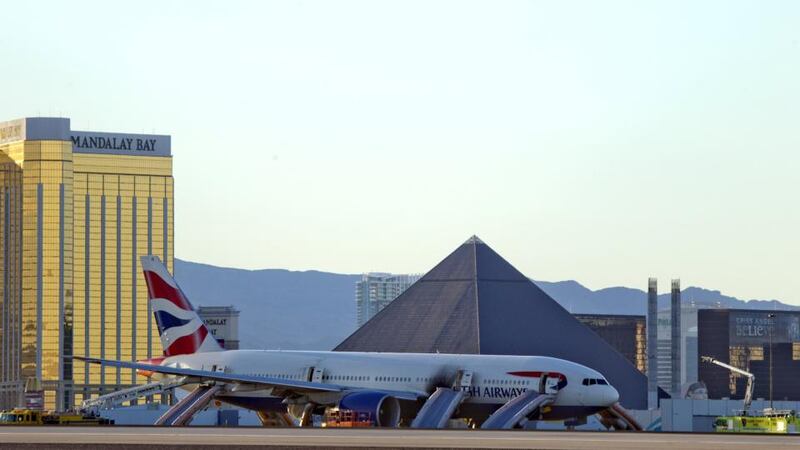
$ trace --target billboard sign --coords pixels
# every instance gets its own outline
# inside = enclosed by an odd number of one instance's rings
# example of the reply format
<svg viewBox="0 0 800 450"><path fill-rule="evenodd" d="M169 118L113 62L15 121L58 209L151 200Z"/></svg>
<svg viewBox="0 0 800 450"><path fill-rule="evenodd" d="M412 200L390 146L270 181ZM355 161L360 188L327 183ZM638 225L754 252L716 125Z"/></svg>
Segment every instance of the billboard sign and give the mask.
<svg viewBox="0 0 800 450"><path fill-rule="evenodd" d="M774 317L769 317L770 313L760 312L737 311L731 313L729 317L730 323L729 332L731 345L742 344L747 345L768 344L771 336L773 343L800 342L800 312L795 314L778 312L774 313Z"/></svg>

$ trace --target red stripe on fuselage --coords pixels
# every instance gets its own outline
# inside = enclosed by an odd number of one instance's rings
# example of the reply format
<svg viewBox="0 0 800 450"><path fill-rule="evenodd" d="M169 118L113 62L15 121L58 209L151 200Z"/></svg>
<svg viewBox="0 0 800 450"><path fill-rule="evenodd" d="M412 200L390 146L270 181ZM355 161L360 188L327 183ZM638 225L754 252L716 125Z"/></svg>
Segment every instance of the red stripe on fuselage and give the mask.
<svg viewBox="0 0 800 450"><path fill-rule="evenodd" d="M195 353L200 347L208 334L208 332L205 326L201 324L197 330L190 334L179 338L168 347L164 352L165 356L171 356L189 354Z"/></svg>
<svg viewBox="0 0 800 450"><path fill-rule="evenodd" d="M150 299L161 298L168 300L183 310L192 311L192 307L179 289L174 288L161 278L157 273L150 271L144 271Z"/></svg>

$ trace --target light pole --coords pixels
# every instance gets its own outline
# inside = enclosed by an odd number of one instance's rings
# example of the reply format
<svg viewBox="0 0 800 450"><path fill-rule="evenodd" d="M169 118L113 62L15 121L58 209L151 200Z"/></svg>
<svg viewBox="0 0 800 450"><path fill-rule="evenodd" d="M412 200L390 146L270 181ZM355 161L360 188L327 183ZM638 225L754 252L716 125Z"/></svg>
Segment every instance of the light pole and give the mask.
<svg viewBox="0 0 800 450"><path fill-rule="evenodd" d="M772 351L773 341L773 319L777 316L773 313L769 313L768 316L769 345L769 405L771 410L773 407L773 355Z"/></svg>

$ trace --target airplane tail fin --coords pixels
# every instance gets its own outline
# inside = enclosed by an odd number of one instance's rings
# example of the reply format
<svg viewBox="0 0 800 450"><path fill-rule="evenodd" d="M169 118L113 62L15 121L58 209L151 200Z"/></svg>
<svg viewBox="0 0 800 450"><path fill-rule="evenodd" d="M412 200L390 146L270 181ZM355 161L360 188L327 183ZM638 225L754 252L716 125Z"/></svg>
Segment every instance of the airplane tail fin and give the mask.
<svg viewBox="0 0 800 450"><path fill-rule="evenodd" d="M171 356L204 352L211 352L223 350L195 311L191 304L165 266L157 256L141 256L142 267L148 290L148 297L157 325L163 348L164 356Z"/></svg>

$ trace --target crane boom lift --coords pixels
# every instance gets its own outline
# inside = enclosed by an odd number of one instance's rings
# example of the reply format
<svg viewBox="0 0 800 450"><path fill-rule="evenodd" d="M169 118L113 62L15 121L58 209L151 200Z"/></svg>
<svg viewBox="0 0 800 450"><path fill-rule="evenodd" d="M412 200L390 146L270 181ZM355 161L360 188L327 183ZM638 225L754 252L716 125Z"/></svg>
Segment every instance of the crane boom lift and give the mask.
<svg viewBox="0 0 800 450"><path fill-rule="evenodd" d="M746 415L749 410L752 400L755 376L751 373L708 356L701 356L702 361L714 364L747 377L747 385L745 391L744 402L743 400L744 415Z"/></svg>

